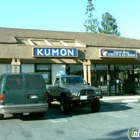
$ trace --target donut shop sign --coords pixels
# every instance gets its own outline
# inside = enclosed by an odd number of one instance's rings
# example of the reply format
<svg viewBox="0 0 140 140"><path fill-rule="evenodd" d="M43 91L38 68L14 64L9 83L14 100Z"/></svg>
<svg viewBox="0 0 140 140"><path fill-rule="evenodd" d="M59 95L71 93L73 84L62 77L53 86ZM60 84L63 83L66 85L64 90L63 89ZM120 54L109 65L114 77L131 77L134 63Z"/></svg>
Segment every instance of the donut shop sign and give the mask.
<svg viewBox="0 0 140 140"><path fill-rule="evenodd" d="M119 50L105 49L100 49L99 52L99 57L106 58L137 58L137 52L134 50Z"/></svg>
<svg viewBox="0 0 140 140"><path fill-rule="evenodd" d="M78 57L78 50L75 48L33 48L33 57Z"/></svg>

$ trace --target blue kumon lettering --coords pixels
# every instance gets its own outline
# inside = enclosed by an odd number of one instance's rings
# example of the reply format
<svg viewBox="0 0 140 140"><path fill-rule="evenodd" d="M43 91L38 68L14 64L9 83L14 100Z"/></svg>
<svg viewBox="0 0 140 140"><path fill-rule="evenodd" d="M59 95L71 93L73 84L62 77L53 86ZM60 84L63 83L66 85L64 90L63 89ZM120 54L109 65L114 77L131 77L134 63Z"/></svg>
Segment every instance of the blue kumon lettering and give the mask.
<svg viewBox="0 0 140 140"><path fill-rule="evenodd" d="M78 54L78 53L77 49L73 49L69 48L71 49L57 48L34 48L34 56L45 56L43 57L48 56L63 56L61 57L65 56L63 57L68 56L69 58L69 56L73 57L71 56L77 56Z"/></svg>

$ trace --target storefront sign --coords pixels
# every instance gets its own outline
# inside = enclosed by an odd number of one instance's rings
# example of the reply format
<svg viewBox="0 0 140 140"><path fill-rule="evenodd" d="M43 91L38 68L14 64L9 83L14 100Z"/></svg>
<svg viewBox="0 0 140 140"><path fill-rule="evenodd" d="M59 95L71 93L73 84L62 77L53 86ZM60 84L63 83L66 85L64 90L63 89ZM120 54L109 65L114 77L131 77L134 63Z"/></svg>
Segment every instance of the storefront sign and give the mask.
<svg viewBox="0 0 140 140"><path fill-rule="evenodd" d="M134 50L116 50L104 49L100 49L99 52L99 57L110 58L137 58L137 52Z"/></svg>
<svg viewBox="0 0 140 140"><path fill-rule="evenodd" d="M78 50L74 48L33 48L33 57L78 57Z"/></svg>

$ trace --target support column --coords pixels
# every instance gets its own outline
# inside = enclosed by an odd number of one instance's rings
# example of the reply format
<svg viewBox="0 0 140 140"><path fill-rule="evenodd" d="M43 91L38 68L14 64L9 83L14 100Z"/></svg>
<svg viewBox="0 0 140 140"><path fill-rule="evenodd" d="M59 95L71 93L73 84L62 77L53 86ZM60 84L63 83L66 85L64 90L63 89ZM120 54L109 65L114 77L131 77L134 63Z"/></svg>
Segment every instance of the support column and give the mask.
<svg viewBox="0 0 140 140"><path fill-rule="evenodd" d="M20 73L20 65L21 67L20 59L17 59L17 64L16 62L17 68L17 73Z"/></svg>
<svg viewBox="0 0 140 140"><path fill-rule="evenodd" d="M88 61L88 67L87 65L88 69L88 82L91 86L91 64L89 59Z"/></svg>
<svg viewBox="0 0 140 140"><path fill-rule="evenodd" d="M86 64L85 66L83 62L83 69L84 75L84 79L87 83L87 76L86 71L87 73L87 69Z"/></svg>
<svg viewBox="0 0 140 140"><path fill-rule="evenodd" d="M12 73L15 73L15 66L16 64L15 59L12 59L11 66L12 64Z"/></svg>
<svg viewBox="0 0 140 140"><path fill-rule="evenodd" d="M17 63L14 58L13 60L12 58L11 66L12 64L12 73L20 73L20 68L21 62L20 64L20 59L17 59Z"/></svg>
<svg viewBox="0 0 140 140"><path fill-rule="evenodd" d="M88 82L91 86L91 64L89 59L86 63L86 59L83 63L84 79L87 83Z"/></svg>

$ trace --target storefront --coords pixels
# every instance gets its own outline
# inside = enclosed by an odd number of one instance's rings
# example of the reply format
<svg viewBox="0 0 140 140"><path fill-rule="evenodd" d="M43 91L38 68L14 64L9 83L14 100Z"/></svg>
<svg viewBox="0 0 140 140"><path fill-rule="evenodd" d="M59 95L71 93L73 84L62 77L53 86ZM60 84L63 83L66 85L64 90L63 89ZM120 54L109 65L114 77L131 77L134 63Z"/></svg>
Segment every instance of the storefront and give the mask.
<svg viewBox="0 0 140 140"><path fill-rule="evenodd" d="M100 87L104 95L113 95L136 94L140 94L140 40L131 39L122 37L100 34L77 33L69 32L45 31L38 30L16 29L4 28L0 28L1 35L0 36L0 74L12 72L12 73L31 72L41 73L43 76L47 86L52 84L58 71L63 71L67 73L67 74L80 75L84 77L85 81L94 86Z"/></svg>

